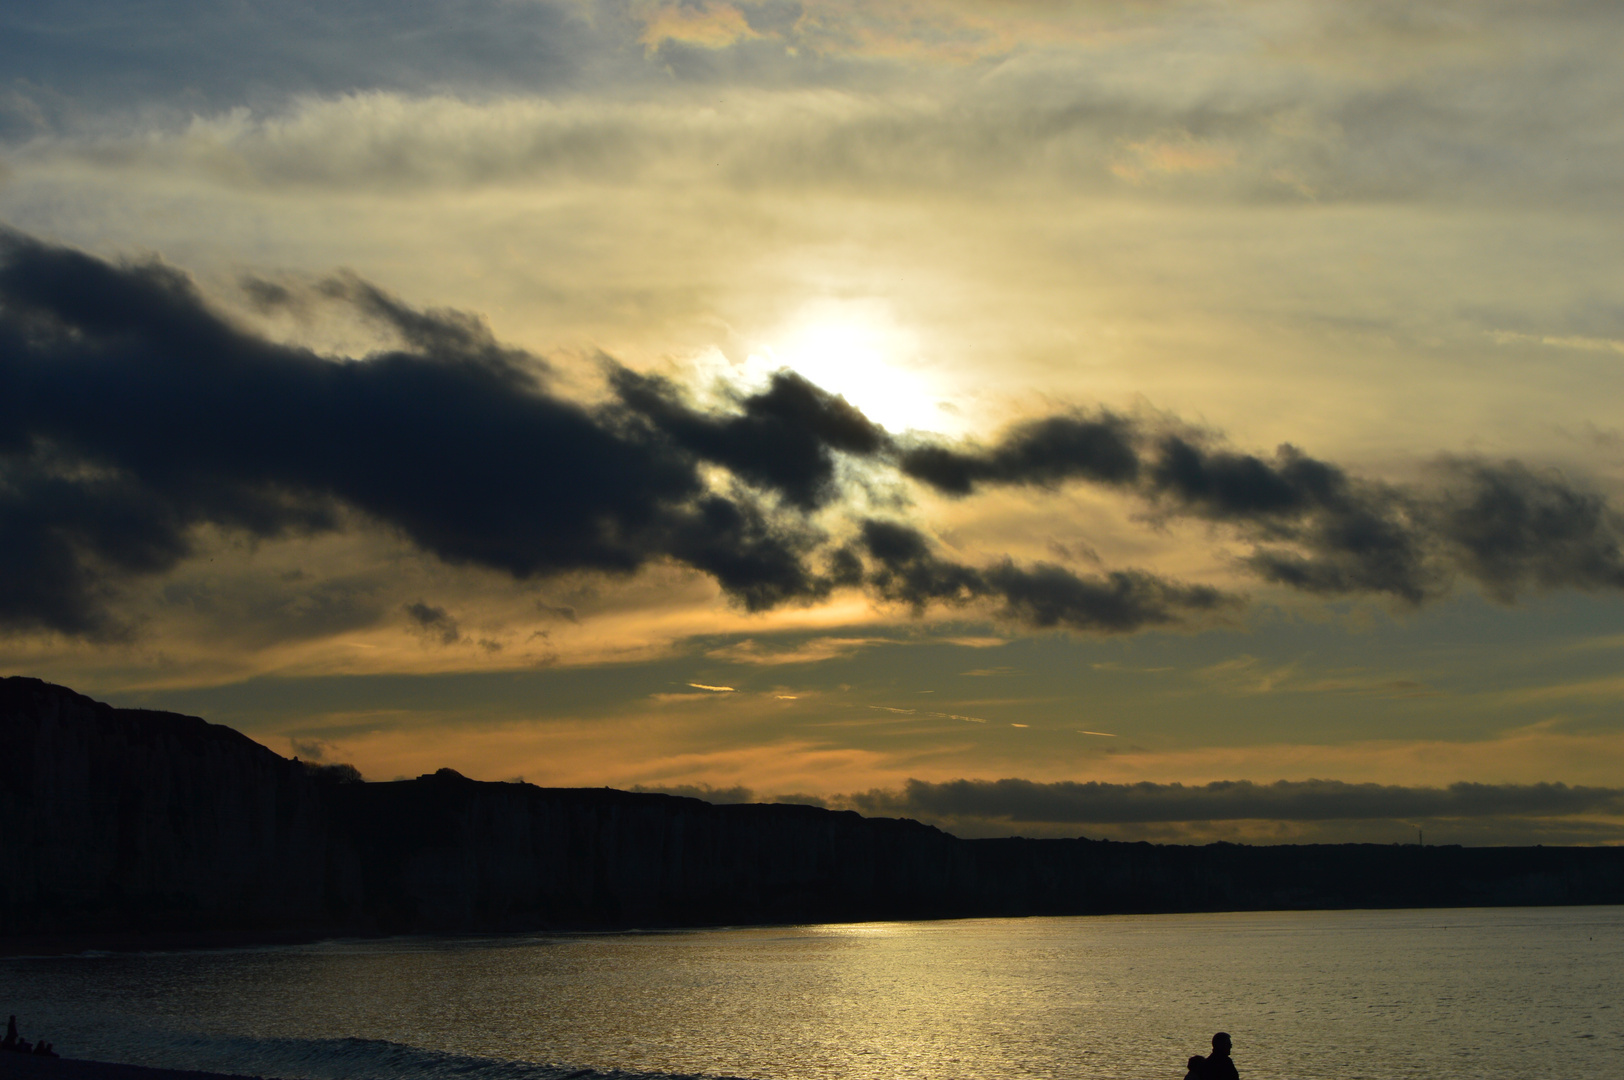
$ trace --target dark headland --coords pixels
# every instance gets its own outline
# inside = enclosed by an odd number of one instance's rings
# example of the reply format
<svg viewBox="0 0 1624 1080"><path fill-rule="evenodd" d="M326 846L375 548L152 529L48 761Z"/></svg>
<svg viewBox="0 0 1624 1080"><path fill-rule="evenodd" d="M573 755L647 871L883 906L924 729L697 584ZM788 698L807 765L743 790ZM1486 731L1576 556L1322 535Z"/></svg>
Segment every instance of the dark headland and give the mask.
<svg viewBox="0 0 1624 1080"><path fill-rule="evenodd" d="M472 781L448 770L411 780L362 784L351 771L288 760L230 728L175 714L114 708L35 678L0 678L0 947L10 952L40 948L293 940L327 935L633 928L958 917L1244 910L1624 903L1624 848L1470 848L1408 845L1178 846L1071 839L960 839L920 823L793 805L716 805L676 796Z"/></svg>

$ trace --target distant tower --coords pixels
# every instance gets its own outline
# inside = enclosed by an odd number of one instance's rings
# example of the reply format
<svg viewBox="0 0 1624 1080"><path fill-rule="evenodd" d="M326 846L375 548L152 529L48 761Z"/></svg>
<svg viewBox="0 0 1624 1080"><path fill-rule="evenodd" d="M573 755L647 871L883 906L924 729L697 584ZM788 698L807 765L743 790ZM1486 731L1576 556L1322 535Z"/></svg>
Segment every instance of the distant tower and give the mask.
<svg viewBox="0 0 1624 1080"><path fill-rule="evenodd" d="M1424 830L1418 827L1418 846L1424 846Z"/></svg>

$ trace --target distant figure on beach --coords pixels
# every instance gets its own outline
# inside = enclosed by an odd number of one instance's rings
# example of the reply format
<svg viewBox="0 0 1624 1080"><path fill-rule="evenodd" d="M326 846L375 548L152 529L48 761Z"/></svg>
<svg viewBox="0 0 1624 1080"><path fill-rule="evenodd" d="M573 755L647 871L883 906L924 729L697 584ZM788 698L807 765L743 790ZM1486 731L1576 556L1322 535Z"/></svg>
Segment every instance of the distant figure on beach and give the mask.
<svg viewBox="0 0 1624 1080"><path fill-rule="evenodd" d="M1231 1059L1231 1038L1226 1032L1218 1032L1212 1036L1212 1051L1205 1060L1200 1074L1201 1080L1238 1080L1238 1074L1235 1066Z"/></svg>
<svg viewBox="0 0 1624 1080"><path fill-rule="evenodd" d="M7 1031L3 1041L0 1041L0 1049L9 1050L15 1049L19 1040L16 1017L13 1013L8 1019Z"/></svg>

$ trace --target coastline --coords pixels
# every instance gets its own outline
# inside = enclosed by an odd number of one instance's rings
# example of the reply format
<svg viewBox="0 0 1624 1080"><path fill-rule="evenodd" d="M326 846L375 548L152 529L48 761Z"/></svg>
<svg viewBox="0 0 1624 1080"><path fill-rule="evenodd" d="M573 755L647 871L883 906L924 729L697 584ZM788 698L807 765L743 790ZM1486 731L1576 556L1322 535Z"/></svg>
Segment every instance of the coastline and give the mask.
<svg viewBox="0 0 1624 1080"><path fill-rule="evenodd" d="M0 900L0 955L225 948L377 935L585 932L1030 916L1624 904L1624 847L1474 847L1404 844L1163 845L1074 838L961 838L915 821L788 803L715 804L668 794L473 781L448 769L409 780L359 784L312 771L228 728L173 714L114 708L37 679L0 678L0 760L19 765L4 790L11 826L0 852L0 875L13 885ZM28 852L72 853L40 861Z"/></svg>

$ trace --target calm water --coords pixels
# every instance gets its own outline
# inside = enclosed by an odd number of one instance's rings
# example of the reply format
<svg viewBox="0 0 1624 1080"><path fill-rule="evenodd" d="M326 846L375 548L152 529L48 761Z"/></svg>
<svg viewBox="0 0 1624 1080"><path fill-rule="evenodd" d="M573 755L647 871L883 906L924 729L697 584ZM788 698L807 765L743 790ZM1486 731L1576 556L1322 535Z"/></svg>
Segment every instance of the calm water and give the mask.
<svg viewBox="0 0 1624 1080"><path fill-rule="evenodd" d="M1183 1077L1183 1063L1219 1028L1230 1031L1243 1078L1546 1077L1559 1080L1624 1077L1624 907L1240 914L897 923L624 935L333 942L299 948L0 960L0 1013L17 1012L25 1035L50 1037L67 1056L326 1080L451 1077L473 1080L551 1080L575 1070L829 1080Z"/></svg>

